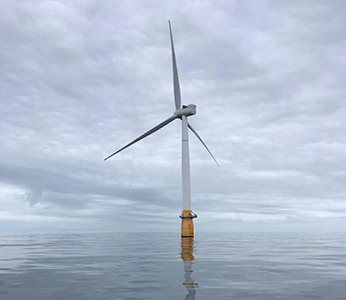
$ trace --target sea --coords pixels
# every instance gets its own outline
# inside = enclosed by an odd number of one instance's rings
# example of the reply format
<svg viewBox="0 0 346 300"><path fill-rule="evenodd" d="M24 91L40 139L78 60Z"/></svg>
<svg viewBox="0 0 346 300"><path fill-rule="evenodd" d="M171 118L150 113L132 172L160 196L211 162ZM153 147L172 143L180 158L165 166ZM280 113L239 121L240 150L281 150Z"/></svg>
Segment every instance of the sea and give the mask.
<svg viewBox="0 0 346 300"><path fill-rule="evenodd" d="M231 299L258 299L262 300L281 299L322 299L326 300L346 299L346 233L197 233L194 238L181 238L179 233L94 233L6 234L0 235L0 300L57 300L140 299L196 299L200 300Z"/></svg>

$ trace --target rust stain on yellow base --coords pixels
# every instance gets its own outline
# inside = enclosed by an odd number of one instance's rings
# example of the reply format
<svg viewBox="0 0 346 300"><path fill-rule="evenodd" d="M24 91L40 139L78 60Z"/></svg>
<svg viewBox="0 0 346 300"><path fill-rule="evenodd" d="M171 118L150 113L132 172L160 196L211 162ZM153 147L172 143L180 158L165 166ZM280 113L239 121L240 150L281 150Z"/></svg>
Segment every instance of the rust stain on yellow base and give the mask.
<svg viewBox="0 0 346 300"><path fill-rule="evenodd" d="M193 237L194 235L193 219L188 216L191 216L191 210L184 210L182 211L181 230L181 237Z"/></svg>

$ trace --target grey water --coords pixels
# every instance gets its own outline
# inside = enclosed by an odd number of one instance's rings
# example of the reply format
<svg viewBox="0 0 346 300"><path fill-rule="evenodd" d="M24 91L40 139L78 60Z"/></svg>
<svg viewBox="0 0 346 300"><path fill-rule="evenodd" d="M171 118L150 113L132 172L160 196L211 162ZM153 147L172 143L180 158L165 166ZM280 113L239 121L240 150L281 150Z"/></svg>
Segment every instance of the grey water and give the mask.
<svg viewBox="0 0 346 300"><path fill-rule="evenodd" d="M0 235L0 300L81 299L207 299L329 299L346 299L346 233L197 233L194 239L181 239L179 234L167 233L93 233L89 234L42 234Z"/></svg>

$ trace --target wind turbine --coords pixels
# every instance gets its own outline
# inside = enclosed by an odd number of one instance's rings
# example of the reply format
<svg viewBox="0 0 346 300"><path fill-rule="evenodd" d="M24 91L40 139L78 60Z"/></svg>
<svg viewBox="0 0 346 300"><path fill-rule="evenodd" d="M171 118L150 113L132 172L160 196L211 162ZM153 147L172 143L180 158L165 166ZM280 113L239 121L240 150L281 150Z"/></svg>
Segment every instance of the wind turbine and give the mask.
<svg viewBox="0 0 346 300"><path fill-rule="evenodd" d="M181 226L181 237L194 237L193 223L192 219L198 216L192 212L191 207L190 176L189 142L188 137L188 128L192 131L200 141L212 157L218 166L219 165L212 153L195 130L187 120L188 117L196 114L196 105L192 104L181 106L181 95L178 74L171 25L169 20L169 26L172 56L173 76L174 97L175 103L175 113L167 119L118 150L107 157L104 160L108 159L125 149L141 140L157 131L170 123L176 119L180 119L182 122L182 187L183 209L180 218L182 219Z"/></svg>

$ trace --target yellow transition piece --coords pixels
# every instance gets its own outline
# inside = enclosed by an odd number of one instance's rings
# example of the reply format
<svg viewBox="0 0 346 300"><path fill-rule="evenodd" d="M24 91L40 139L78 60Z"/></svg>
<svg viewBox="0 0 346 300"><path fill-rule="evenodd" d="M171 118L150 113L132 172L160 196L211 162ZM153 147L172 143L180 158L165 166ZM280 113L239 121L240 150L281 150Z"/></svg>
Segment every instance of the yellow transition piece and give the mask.
<svg viewBox="0 0 346 300"><path fill-rule="evenodd" d="M189 216L193 215L190 213L193 211L189 210L184 210L182 211L181 230L181 237L193 237L194 235L193 218Z"/></svg>

